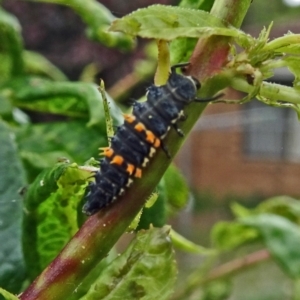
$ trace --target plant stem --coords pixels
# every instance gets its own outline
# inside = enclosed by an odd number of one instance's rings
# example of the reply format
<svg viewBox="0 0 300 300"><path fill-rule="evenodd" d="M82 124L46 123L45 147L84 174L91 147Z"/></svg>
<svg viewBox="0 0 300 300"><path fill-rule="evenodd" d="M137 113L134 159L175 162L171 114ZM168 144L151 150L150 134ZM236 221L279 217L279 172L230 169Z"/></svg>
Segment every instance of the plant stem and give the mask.
<svg viewBox="0 0 300 300"><path fill-rule="evenodd" d="M273 51L279 48L280 48L295 44L299 44L300 42L300 34L292 34L288 35L285 35L279 38L277 38L266 44L262 50L263 51Z"/></svg>
<svg viewBox="0 0 300 300"><path fill-rule="evenodd" d="M226 263L215 268L205 277L203 277L203 273L202 268L200 272L198 270L189 276L187 280L187 284L185 289L176 295L173 299L174 300L186 299L188 295L189 295L198 288L213 281L218 280L232 276L249 268L253 267L258 264L270 259L270 254L267 249L263 249L247 255L243 257L235 259Z"/></svg>
<svg viewBox="0 0 300 300"><path fill-rule="evenodd" d="M269 98L271 104L281 100L282 101L299 105L300 103L300 91L297 90L291 87L285 86L279 84L267 82L262 82L259 92L259 95L262 97ZM230 84L234 89L238 90L243 92L250 93L256 88L248 83L244 79L236 77L232 77Z"/></svg>
<svg viewBox="0 0 300 300"><path fill-rule="evenodd" d="M210 77L214 74L218 72L227 61L229 47L230 37L213 36L206 38L200 38L195 48L190 60L191 64L187 71L189 73L202 81ZM251 0L216 0L211 10L211 14L212 14L221 19L226 23L239 28L251 3Z"/></svg>
<svg viewBox="0 0 300 300"><path fill-rule="evenodd" d="M253 267L258 264L269 259L270 259L270 253L265 249L252 253L247 255L241 258L235 259L229 262L219 266L212 270L208 275L202 282L202 284L206 284L217 279L221 279L225 277L232 276L237 273L243 271L249 267Z"/></svg>

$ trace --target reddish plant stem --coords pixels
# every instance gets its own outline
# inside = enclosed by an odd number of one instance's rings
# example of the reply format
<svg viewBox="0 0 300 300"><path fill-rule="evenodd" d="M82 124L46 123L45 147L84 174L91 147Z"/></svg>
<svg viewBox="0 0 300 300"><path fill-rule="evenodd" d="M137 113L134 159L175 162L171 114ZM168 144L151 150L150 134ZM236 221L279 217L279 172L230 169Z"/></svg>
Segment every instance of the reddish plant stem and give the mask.
<svg viewBox="0 0 300 300"><path fill-rule="evenodd" d="M228 57L230 37L211 36L207 38L200 38L195 48L190 60L191 63L189 68L187 69L187 73L192 75L202 81L210 77L219 71L226 62ZM212 8L210 13L220 18L226 23L238 28L239 28L251 3L251 0L216 0Z"/></svg>
<svg viewBox="0 0 300 300"><path fill-rule="evenodd" d="M205 278L203 274L203 270L197 271L188 278L186 288L175 295L172 299L175 300L185 299L197 289L202 286L211 282L215 280L220 280L224 278L227 278L245 270L253 267L262 262L269 260L271 257L269 251L265 249L263 249L247 255L243 257L235 259L226 263L215 268L214 268Z"/></svg>
<svg viewBox="0 0 300 300"><path fill-rule="evenodd" d="M213 36L205 39L199 40L193 53L190 60L190 66L187 70L187 72L200 80L201 82L219 72L223 66L227 61L228 54L229 50L229 44L230 38L226 37L222 37L220 41L220 36ZM210 45L216 45L213 47Z"/></svg>
<svg viewBox="0 0 300 300"><path fill-rule="evenodd" d="M269 259L270 259L270 254L268 250L264 249L263 249L247 255L243 257L236 259L224 264L217 267L210 272L207 277L201 282L204 284L215 280L234 275L236 273L244 270L250 267L253 267L258 264Z"/></svg>

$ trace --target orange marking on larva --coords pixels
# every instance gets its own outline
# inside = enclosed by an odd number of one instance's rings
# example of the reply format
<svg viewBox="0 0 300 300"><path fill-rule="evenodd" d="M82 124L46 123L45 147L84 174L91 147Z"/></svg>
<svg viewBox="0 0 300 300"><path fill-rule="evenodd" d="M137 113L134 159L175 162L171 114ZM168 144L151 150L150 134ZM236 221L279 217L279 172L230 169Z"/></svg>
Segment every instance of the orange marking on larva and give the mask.
<svg viewBox="0 0 300 300"><path fill-rule="evenodd" d="M111 164L122 165L122 164L124 161L123 157L119 155L115 155L117 156L114 156L111 162L110 161Z"/></svg>
<svg viewBox="0 0 300 300"><path fill-rule="evenodd" d="M99 148L99 150L103 151L99 154L105 156L109 158L113 156L114 152L113 149L112 149L108 147L102 147L104 148Z"/></svg>
<svg viewBox="0 0 300 300"><path fill-rule="evenodd" d="M140 122L136 124L134 128L136 131L141 132L146 130L145 126L141 123Z"/></svg>
<svg viewBox="0 0 300 300"><path fill-rule="evenodd" d="M139 178L143 177L142 176L142 170L139 168L137 168L135 172L134 177Z"/></svg>
<svg viewBox="0 0 300 300"><path fill-rule="evenodd" d="M132 175L135 169L135 166L131 164L127 164L127 168L126 171L131 175Z"/></svg>
<svg viewBox="0 0 300 300"><path fill-rule="evenodd" d="M147 141L152 144L154 143L156 138L152 131L147 130L146 133L146 141Z"/></svg>
<svg viewBox="0 0 300 300"><path fill-rule="evenodd" d="M161 142L159 138L156 138L155 142L154 143L154 147L157 148L161 145Z"/></svg>
<svg viewBox="0 0 300 300"><path fill-rule="evenodd" d="M97 148L102 152L103 152L110 147L99 147L101 148Z"/></svg>
<svg viewBox="0 0 300 300"><path fill-rule="evenodd" d="M133 123L136 119L136 117L132 115L128 114L123 114L123 116L126 122L131 123Z"/></svg>

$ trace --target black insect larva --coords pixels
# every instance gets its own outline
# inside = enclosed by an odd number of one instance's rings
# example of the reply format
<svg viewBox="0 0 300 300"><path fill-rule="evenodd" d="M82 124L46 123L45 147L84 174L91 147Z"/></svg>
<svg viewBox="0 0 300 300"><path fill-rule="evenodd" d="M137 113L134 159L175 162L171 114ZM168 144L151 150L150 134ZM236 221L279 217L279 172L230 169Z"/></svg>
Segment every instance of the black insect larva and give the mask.
<svg viewBox="0 0 300 300"><path fill-rule="evenodd" d="M147 93L147 101L142 103L135 102L133 106L133 111L132 115L124 115L125 122L122 126L118 127L116 134L111 140L111 147L102 148L104 157L100 162L100 168L94 175L95 181L90 183L87 188L86 195L87 201L83 207L83 212L88 215L92 215L118 198L132 183L134 179L142 177L142 170L153 156L158 148L162 148L168 156L170 156L166 147L164 146L163 141L172 126L180 136L184 135L177 125L178 121L185 119L183 108L191 102L208 102L217 99L220 95L206 99L200 99L196 98L197 91L200 87L198 80L192 77L181 75L176 73L176 69L188 64L179 64L172 67L170 75L166 84L162 86L149 86Z"/></svg>

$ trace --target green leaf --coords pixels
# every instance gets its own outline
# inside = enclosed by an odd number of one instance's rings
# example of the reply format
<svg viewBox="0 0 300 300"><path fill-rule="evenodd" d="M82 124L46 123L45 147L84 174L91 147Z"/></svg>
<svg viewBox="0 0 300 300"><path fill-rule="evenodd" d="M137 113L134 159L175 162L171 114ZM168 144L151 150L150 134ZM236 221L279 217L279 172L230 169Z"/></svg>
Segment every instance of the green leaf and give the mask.
<svg viewBox="0 0 300 300"><path fill-rule="evenodd" d="M13 107L10 101L5 96L0 94L0 114L3 120L11 121L13 118Z"/></svg>
<svg viewBox="0 0 300 300"><path fill-rule="evenodd" d="M134 41L129 37L122 34L116 33L107 32L107 28L109 25L115 18L107 8L102 4L94 0L88 0L84 1L80 0L35 0L41 2L54 3L64 5L68 7L73 9L82 19L88 27L87 32L88 37L95 41L99 42L108 47L116 47L122 50L128 51L132 49L135 45Z"/></svg>
<svg viewBox="0 0 300 300"><path fill-rule="evenodd" d="M88 114L88 107L86 103L87 102L86 98L91 99L89 98L101 99L100 95L95 85L85 83L63 82L57 82L39 78L37 77L21 77L8 82L4 88L7 95L8 93L15 105L25 108L38 111L60 114L69 116L86 117Z"/></svg>
<svg viewBox="0 0 300 300"><path fill-rule="evenodd" d="M1 77L0 81L7 79L13 76L19 75L23 73L23 58L22 53L23 49L20 24L16 18L0 8L0 39L1 43L0 47L2 52L6 55L1 57L1 63L0 67L1 73Z"/></svg>
<svg viewBox="0 0 300 300"><path fill-rule="evenodd" d="M33 278L41 272L58 253L70 238L78 229L78 225L77 214L78 206L83 197L85 187L89 178L91 177L89 172L79 169L76 164L72 164L62 163L41 173L29 188L25 200L25 212L23 226L23 247L29 274Z"/></svg>
<svg viewBox="0 0 300 300"><path fill-rule="evenodd" d="M294 87L298 89L300 89L300 68L299 70L300 57L298 56L288 56L282 59L286 62L289 69L294 75L295 77L293 84ZM300 48L300 45L299 46Z"/></svg>
<svg viewBox="0 0 300 300"><path fill-rule="evenodd" d="M231 210L235 216L235 217L239 218L248 216L254 213L249 209L236 202L235 202L230 205Z"/></svg>
<svg viewBox="0 0 300 300"><path fill-rule="evenodd" d="M67 81L67 77L55 66L48 60L42 55L36 52L30 51L23 51L23 57L25 65L25 71L27 74L39 76L43 76L50 79L60 81Z"/></svg>
<svg viewBox="0 0 300 300"><path fill-rule="evenodd" d="M70 295L69 295L67 300L77 300L84 296L89 290L91 286L112 261L114 259L117 257L117 252L115 248L112 248L110 252L109 251L108 256L101 260L88 274L84 279L82 283L77 287L75 292Z"/></svg>
<svg viewBox="0 0 300 300"><path fill-rule="evenodd" d="M16 106L36 111L44 112L79 118L87 119L89 118L88 126L98 125L103 126L105 122L102 98L101 94L95 84L79 82L57 82L35 77L20 77L20 78L12 80L2 87L4 92ZM111 114L116 120L119 116L119 111L114 104L110 101Z"/></svg>
<svg viewBox="0 0 300 300"><path fill-rule="evenodd" d="M252 241L259 237L257 230L248 227L243 224L236 222L218 222L213 228L211 234L212 243L217 249L222 250L232 250L242 245Z"/></svg>
<svg viewBox="0 0 300 300"><path fill-rule="evenodd" d="M29 182L32 182L39 173L44 169L53 166L59 159L66 158L79 164L82 164L92 156L98 159L99 147L107 146L107 139L105 131L104 124L102 129L97 127L87 128L85 121L74 121L70 122L55 122L39 124L35 124L31 126L25 126L16 131L17 141L20 150L20 154L26 167L27 176Z"/></svg>
<svg viewBox="0 0 300 300"><path fill-rule="evenodd" d="M168 200L168 204L170 204L173 208L178 209L183 208L186 204L188 200L189 193L189 189L188 187L185 179L179 171L174 165L170 165L170 166L167 170L164 176L164 180L166 191L166 195Z"/></svg>
<svg viewBox="0 0 300 300"><path fill-rule="evenodd" d="M152 207L155 203L157 200L159 196L159 194L156 190L156 192L154 192L150 195L149 200L148 198L146 204L145 202L145 207L148 208Z"/></svg>
<svg viewBox="0 0 300 300"><path fill-rule="evenodd" d="M171 228L166 226L160 229L152 228L146 231L142 231L138 232L135 238L125 252L111 263L91 287L90 291L80 300L101 299L109 300L112 299L135 299L152 300L157 298L161 300L168 299L173 290L177 273L172 244L168 235Z"/></svg>
<svg viewBox="0 0 300 300"><path fill-rule="evenodd" d="M113 126L113 121L111 116L111 112L108 101L107 96L105 92L104 82L102 80L99 87L99 92L101 93L103 104L103 108L105 116L106 128L106 132L108 137L116 135L115 134ZM110 148L111 144L110 139L108 142L108 145Z"/></svg>
<svg viewBox="0 0 300 300"><path fill-rule="evenodd" d="M170 45L171 61L171 65L175 64L179 62L183 62L188 61L191 56L192 52L195 47L197 42L197 38L179 38L177 39L172 41Z"/></svg>
<svg viewBox="0 0 300 300"><path fill-rule="evenodd" d="M20 289L25 276L25 270L21 246L21 230L22 208L22 203L19 191L25 184L25 175L20 162L14 140L12 131L0 120L0 192L0 202L1 206L0 213L0 280L0 286L17 293Z"/></svg>
<svg viewBox="0 0 300 300"><path fill-rule="evenodd" d="M172 229L170 234L171 236L172 242L175 248L176 248L188 253L198 254L207 255L212 255L216 254L216 251L212 249L208 249L202 246L198 245L187 239Z"/></svg>
<svg viewBox="0 0 300 300"><path fill-rule="evenodd" d="M254 212L265 213L270 213L278 215L288 219L293 222L297 224L300 224L300 203L298 199L295 199L288 196L276 196L278 197L273 197L262 202L254 211Z"/></svg>
<svg viewBox="0 0 300 300"><path fill-rule="evenodd" d="M144 229L148 229L151 224L156 227L161 227L166 224L167 217L166 200L167 202L166 194L166 190L165 185L163 179L157 187L158 198L157 199L154 204L150 207L145 206L143 209L139 224L137 230Z"/></svg>
<svg viewBox="0 0 300 300"><path fill-rule="evenodd" d="M208 284L204 286L203 293L203 297L202 295L201 300L219 300L230 299L230 297L233 293L233 283L232 281L227 279L228 280L214 280L213 282L209 282Z"/></svg>
<svg viewBox="0 0 300 300"><path fill-rule="evenodd" d="M39 153L38 149L33 149L33 151L32 152L28 151L20 151L20 155L26 167L27 174L28 172L32 172L36 173L32 170L27 170L31 168L35 170L40 171L44 170L44 169L52 166L61 160L65 160L67 161L70 157L68 153L67 152L59 151L53 151L49 152ZM33 176L28 176L28 180L29 178Z"/></svg>
<svg viewBox="0 0 300 300"><path fill-rule="evenodd" d="M256 229L261 235L266 246L274 258L286 273L293 278L300 278L300 231L299 227L283 217L271 214L260 214L262 215L253 216L245 218L240 221L243 225L247 225L251 228Z"/></svg>
<svg viewBox="0 0 300 300"><path fill-rule="evenodd" d="M257 207L253 209L249 209L237 203L232 203L231 208L235 216L241 218L260 214L265 213L269 213L278 215L288 219L296 224L300 224L300 204L299 200L292 198L288 196L278 196L265 200L260 203Z"/></svg>
<svg viewBox="0 0 300 300"><path fill-rule="evenodd" d="M177 39L172 41L171 45L170 46L171 60L172 64L175 64L179 62L183 62L188 61L191 56L193 49L194 49L198 39L196 38L179 38ZM213 4L213 1L209 0L181 0L179 4L180 7L183 7L195 9L200 9L203 11L207 11L209 12Z"/></svg>
<svg viewBox="0 0 300 300"><path fill-rule="evenodd" d="M279 48L280 49L276 49L276 51L283 53L294 55L299 55L300 53L300 43L296 44L288 45L287 46Z"/></svg>
<svg viewBox="0 0 300 300"><path fill-rule="evenodd" d="M17 300L20 299L16 296L1 288L0 289L0 293L4 298L6 300Z"/></svg>
<svg viewBox="0 0 300 300"><path fill-rule="evenodd" d="M214 1L208 0L181 0L179 4L180 7L184 7L196 9L200 9L206 11L210 11L210 10L212 6Z"/></svg>
<svg viewBox="0 0 300 300"><path fill-rule="evenodd" d="M288 33L280 37L271 40L270 42L265 45L263 50L274 51L281 53L298 55L300 52L300 34L294 34L290 32L288 32Z"/></svg>
<svg viewBox="0 0 300 300"><path fill-rule="evenodd" d="M245 34L233 27L227 28L221 20L214 16L204 11L172 6L157 5L153 5L143 9L139 9L132 13L124 17L113 22L110 28L111 31L118 31L135 36L137 35L146 38L151 38L167 40L172 40L181 37L192 37L197 38L201 36L222 35L242 38L247 38Z"/></svg>

